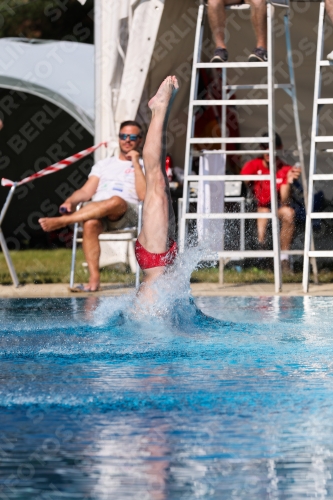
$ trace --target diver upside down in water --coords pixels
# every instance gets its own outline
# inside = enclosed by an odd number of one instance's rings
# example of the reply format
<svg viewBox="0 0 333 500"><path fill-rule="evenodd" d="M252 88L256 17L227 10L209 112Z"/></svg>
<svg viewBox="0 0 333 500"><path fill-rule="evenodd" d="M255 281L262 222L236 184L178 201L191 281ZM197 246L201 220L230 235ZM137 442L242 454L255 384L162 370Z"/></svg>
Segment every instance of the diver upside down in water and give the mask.
<svg viewBox="0 0 333 500"><path fill-rule="evenodd" d="M176 76L168 76L162 83L154 97L149 101L148 105L152 112L152 118L149 127L143 152L143 159L145 167L146 185L146 194L143 207L143 221L142 228L137 240L135 250L137 260L144 273L143 283L147 285L153 282L164 273L167 267L173 264L177 255L177 244L174 239L175 235L175 216L173 211L168 179L164 168L166 152L165 144L167 123L173 100L178 89L178 82Z"/></svg>

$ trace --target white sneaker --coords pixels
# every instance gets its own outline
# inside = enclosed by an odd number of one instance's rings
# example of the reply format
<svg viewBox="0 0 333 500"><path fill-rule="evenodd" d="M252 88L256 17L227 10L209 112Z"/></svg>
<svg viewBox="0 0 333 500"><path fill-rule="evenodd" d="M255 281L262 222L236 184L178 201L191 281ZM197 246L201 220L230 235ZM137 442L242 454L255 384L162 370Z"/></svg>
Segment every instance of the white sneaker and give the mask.
<svg viewBox="0 0 333 500"><path fill-rule="evenodd" d="M333 51L331 52L327 55L327 59L331 61L333 61Z"/></svg>

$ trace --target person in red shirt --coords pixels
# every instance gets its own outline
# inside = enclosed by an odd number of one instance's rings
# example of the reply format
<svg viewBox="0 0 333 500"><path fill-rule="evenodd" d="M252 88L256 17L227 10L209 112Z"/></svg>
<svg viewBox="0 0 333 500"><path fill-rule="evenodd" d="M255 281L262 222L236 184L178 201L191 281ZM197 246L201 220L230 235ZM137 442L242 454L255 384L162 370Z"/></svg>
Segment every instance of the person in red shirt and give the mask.
<svg viewBox="0 0 333 500"><path fill-rule="evenodd" d="M300 177L300 168L287 165L276 155L276 178L278 197L278 214L281 224L280 238L281 244L281 258L283 270L289 270L289 264L288 255L283 252L290 249L291 244L295 227L295 211L290 205L291 187L294 181ZM270 181L259 181L246 182L252 190L257 202L257 212L271 212ZM269 175L269 154L265 144L261 145L265 151L262 156L254 159L245 164L240 173L242 175ZM266 229L267 229L268 219L264 218L257 220L258 238L259 248L264 248ZM276 148L277 152L282 150L283 146L280 136L276 133ZM267 133L262 135L267 138Z"/></svg>

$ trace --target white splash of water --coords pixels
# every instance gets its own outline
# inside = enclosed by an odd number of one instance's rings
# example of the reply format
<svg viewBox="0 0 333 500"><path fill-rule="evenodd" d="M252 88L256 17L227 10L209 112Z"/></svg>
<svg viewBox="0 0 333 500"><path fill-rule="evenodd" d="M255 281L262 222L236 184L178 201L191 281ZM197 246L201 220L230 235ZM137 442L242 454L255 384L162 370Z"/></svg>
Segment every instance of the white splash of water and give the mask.
<svg viewBox="0 0 333 500"><path fill-rule="evenodd" d="M194 246L189 246L183 253L179 253L173 266L169 268L166 272L152 283L141 285L141 293L133 292L120 297L104 299L95 312L95 317L99 324L103 323L113 316L120 313L124 314L129 319L141 322L151 321L153 318L160 319L165 319L169 318L177 305L186 303L188 304L191 298L190 279L193 271L204 266L203 261L207 267L207 261L216 261L218 257L209 250L209 242ZM142 292L147 285L149 288L151 300L144 299Z"/></svg>

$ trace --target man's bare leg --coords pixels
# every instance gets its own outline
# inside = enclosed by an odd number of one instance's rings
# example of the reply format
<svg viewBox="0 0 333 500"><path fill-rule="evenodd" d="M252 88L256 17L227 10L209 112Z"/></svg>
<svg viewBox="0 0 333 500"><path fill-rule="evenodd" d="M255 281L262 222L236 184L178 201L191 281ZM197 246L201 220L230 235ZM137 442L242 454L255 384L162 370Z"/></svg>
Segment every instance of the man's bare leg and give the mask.
<svg viewBox="0 0 333 500"><path fill-rule="evenodd" d="M225 39L225 33L226 19L225 6L233 4L241 3L233 0L208 0L208 14L209 24L212 32L216 47L226 48ZM247 0L246 3L250 3L251 7L251 18L256 38L256 46L267 49L267 9L265 0ZM332 0L326 0L326 2L332 2Z"/></svg>
<svg viewBox="0 0 333 500"><path fill-rule="evenodd" d="M267 9L265 0L248 0L251 6L251 17L252 23L256 38L256 47L261 47L267 50Z"/></svg>
<svg viewBox="0 0 333 500"><path fill-rule="evenodd" d="M265 240L266 231L268 223L268 218L258 218L257 221L258 241L260 245L263 245ZM258 207L258 212L261 213L269 213L270 211L268 208L264 207Z"/></svg>
<svg viewBox="0 0 333 500"><path fill-rule="evenodd" d="M325 5L326 13L328 16L331 22L333 23L333 0L325 0Z"/></svg>
<svg viewBox="0 0 333 500"><path fill-rule="evenodd" d="M178 89L178 83L176 77L169 76L162 83L155 96L149 101L148 105L152 112L152 118L147 135L143 153L143 159L145 167L146 183L147 187L143 210L143 224L141 232L138 239L142 246L148 251L152 253L163 253L167 251L169 247L169 239L174 230L174 218L168 181L164 167L165 159L164 133L166 128L168 116L172 102L172 98ZM164 266L151 269L145 270L146 282L164 273Z"/></svg>
<svg viewBox="0 0 333 500"><path fill-rule="evenodd" d="M225 39L225 30L226 20L225 5L224 0L208 0L208 16L210 28L212 32L213 37L216 47L226 48Z"/></svg>
<svg viewBox="0 0 333 500"><path fill-rule="evenodd" d="M332 24L333 24L333 0L325 0L325 7L326 13ZM331 61L333 61L333 50L327 55L327 59Z"/></svg>
<svg viewBox="0 0 333 500"><path fill-rule="evenodd" d="M116 195L108 200L104 200L99 202L92 202L86 205L79 210L71 214L60 216L62 217L42 218L38 220L43 230L47 232L53 231L67 226L71 224L83 222L94 219L100 219L107 216L111 221L115 221L121 218L125 213L127 209L127 202Z"/></svg>
<svg viewBox="0 0 333 500"><path fill-rule="evenodd" d="M89 272L89 283L87 287L84 288L87 290L94 291L98 290L100 283L99 261L100 253L100 244L98 238L102 232L103 228L101 220L92 219L87 221L83 223L83 249Z"/></svg>
<svg viewBox="0 0 333 500"><path fill-rule="evenodd" d="M290 249L291 244L294 232L295 224L295 212L290 206L284 206L278 209L278 216L281 221L280 242L281 240L281 251L288 250Z"/></svg>

